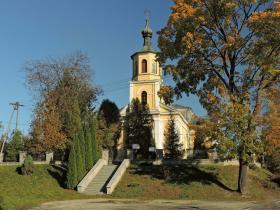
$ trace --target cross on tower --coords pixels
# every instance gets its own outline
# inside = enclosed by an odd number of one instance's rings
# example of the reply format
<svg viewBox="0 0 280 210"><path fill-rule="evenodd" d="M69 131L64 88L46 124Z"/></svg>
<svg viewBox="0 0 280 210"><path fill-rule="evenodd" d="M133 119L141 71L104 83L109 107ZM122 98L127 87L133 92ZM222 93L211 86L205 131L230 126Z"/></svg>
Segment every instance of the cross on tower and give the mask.
<svg viewBox="0 0 280 210"><path fill-rule="evenodd" d="M146 8L144 12L146 20L149 20L150 19L151 11L147 9Z"/></svg>

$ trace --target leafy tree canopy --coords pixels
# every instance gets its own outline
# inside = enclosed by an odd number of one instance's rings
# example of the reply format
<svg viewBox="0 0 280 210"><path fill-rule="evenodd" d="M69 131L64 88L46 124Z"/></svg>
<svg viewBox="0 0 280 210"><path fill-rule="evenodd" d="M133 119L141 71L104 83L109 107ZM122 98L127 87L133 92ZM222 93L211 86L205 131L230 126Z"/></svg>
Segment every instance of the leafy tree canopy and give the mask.
<svg viewBox="0 0 280 210"><path fill-rule="evenodd" d="M98 140L101 144L104 149L109 149L109 150L114 157L116 156L117 152L118 141L120 136L121 128L119 109L115 103L107 99L103 101L98 112L98 125L97 134Z"/></svg>
<svg viewBox="0 0 280 210"><path fill-rule="evenodd" d="M160 31L158 40L160 51L158 58L163 66L166 73L172 75L176 85L174 89L176 95L180 97L182 93L195 94L199 97L201 103L207 110L209 115L217 124L217 128L213 132L214 136L218 136L220 151L225 158L237 157L241 162L239 185L239 191L244 193L246 180L246 167L252 159L252 154L256 154L260 148L257 120L261 113L262 96L272 84L279 83L280 40L279 25L280 20L279 9L279 3L272 4L272 1L238 0L223 1L217 0L175 0L172 12L166 26Z"/></svg>
<svg viewBox="0 0 280 210"><path fill-rule="evenodd" d="M99 115L103 114L103 116L105 120L107 125L109 125L115 123L119 123L120 119L120 115L119 110L116 104L108 99L105 99L101 104L100 108L99 109Z"/></svg>
<svg viewBox="0 0 280 210"><path fill-rule="evenodd" d="M49 150L59 150L69 148L74 137L82 128L84 122L88 121L88 117L93 110L95 102L100 91L100 89L92 84L92 71L90 67L88 56L79 52L62 59L52 59L28 62L25 66L26 76L26 83L36 97L37 103L34 110L34 119L32 123L32 129L33 143L39 145L34 148L38 152Z"/></svg>

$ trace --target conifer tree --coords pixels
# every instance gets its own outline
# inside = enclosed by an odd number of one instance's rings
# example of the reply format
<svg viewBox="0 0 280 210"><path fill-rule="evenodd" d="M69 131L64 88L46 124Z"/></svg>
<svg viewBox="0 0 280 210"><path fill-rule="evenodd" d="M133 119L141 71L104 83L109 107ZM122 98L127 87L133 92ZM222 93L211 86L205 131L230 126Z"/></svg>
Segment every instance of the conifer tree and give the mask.
<svg viewBox="0 0 280 210"><path fill-rule="evenodd" d="M81 164L80 168L81 168L80 174L80 178L81 178L85 175L86 171L85 158L86 154L85 156L85 146L86 148L85 142L83 129L81 129L78 136L79 140L80 153L81 159Z"/></svg>
<svg viewBox="0 0 280 210"><path fill-rule="evenodd" d="M92 147L93 147L91 134L88 126L86 126L84 130L85 146L85 167L87 171L91 169L93 165L93 160L94 160L93 156L93 152Z"/></svg>
<svg viewBox="0 0 280 210"><path fill-rule="evenodd" d="M11 141L8 145L6 151L6 159L7 161L11 161L16 162L18 158L19 151L23 149L23 140L22 133L20 131L16 130Z"/></svg>
<svg viewBox="0 0 280 210"><path fill-rule="evenodd" d="M148 158L149 154L148 148L152 145L152 130L153 120L149 110L148 106L141 103L140 102L138 98L135 99L133 99L127 110L124 126L125 128L126 142L126 146L127 148L131 148L133 143L134 144L139 144L140 148L139 152L143 157L144 158Z"/></svg>
<svg viewBox="0 0 280 210"><path fill-rule="evenodd" d="M82 127L81 122L81 113L78 98L75 96L67 96L68 93L65 93L65 96L62 95L61 98L61 103L69 104L67 105L61 105L65 107L65 109L60 113L61 115L60 117L64 126L64 128L63 129L69 138L73 139L76 134L78 134ZM62 98L65 97L65 99Z"/></svg>
<svg viewBox="0 0 280 210"><path fill-rule="evenodd" d="M183 153L182 152L182 145L180 142L179 136L177 131L176 128L175 122L173 117L172 116L167 126L167 129L165 133L165 143L164 147L165 157L167 159L178 159L182 158Z"/></svg>
<svg viewBox="0 0 280 210"><path fill-rule="evenodd" d="M76 157L75 148L76 144L72 143L72 148L71 146L68 162L67 179L67 188L70 189L74 189L76 187L78 180L77 169L76 164Z"/></svg>
<svg viewBox="0 0 280 210"><path fill-rule="evenodd" d="M90 120L90 126L89 130L90 128L91 138L92 150L93 158L93 162L96 163L99 158L100 156L101 158L101 150L96 138L96 120L95 116L92 116Z"/></svg>
<svg viewBox="0 0 280 210"><path fill-rule="evenodd" d="M77 174L78 182L82 179L83 175L83 171L84 161L82 158L81 151L81 147L80 140L78 135L76 135L73 140L75 142L73 142L75 146L75 152L76 162Z"/></svg>

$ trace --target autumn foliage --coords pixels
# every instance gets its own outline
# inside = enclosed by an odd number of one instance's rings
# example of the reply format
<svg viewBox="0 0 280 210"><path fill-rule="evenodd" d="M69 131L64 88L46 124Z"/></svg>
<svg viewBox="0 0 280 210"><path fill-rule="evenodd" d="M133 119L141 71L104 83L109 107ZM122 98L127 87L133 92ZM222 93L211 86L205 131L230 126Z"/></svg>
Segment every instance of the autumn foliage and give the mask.
<svg viewBox="0 0 280 210"><path fill-rule="evenodd" d="M280 97L279 99L280 92L280 88L278 85L278 88L272 88L267 94L267 99L266 97L267 102L266 111L263 116L263 122L262 120L263 126L263 139L265 143L265 155L264 153L265 161L266 163L268 168L274 172L280 172Z"/></svg>
<svg viewBox="0 0 280 210"><path fill-rule="evenodd" d="M65 149L67 140L66 135L62 130L62 125L59 114L58 109L56 105L57 97L54 92L48 94L43 104L36 112L36 117L32 123L33 131L33 136L36 140L35 147L35 152L52 151L59 149Z"/></svg>
<svg viewBox="0 0 280 210"><path fill-rule="evenodd" d="M94 103L99 92L99 89L93 86L91 82L91 70L88 63L89 61L86 55L78 52L68 57L61 59L54 59L38 61L28 62L25 67L26 73L26 81L37 101L34 111L34 118L32 122L32 127L31 132L32 138L28 145L34 154L47 151L62 151L70 149L74 138L82 129L84 124L86 124L88 120L88 116L92 115L92 111L94 107Z"/></svg>
<svg viewBox="0 0 280 210"><path fill-rule="evenodd" d="M264 122L265 130L264 134L269 143L275 147L280 147L280 96L280 87L279 89L275 89L271 90L268 94L268 109L264 116Z"/></svg>
<svg viewBox="0 0 280 210"><path fill-rule="evenodd" d="M163 67L164 71L172 76L175 83L174 92L179 98L184 94L196 94L199 98L200 102L207 111L210 118L216 125L211 134L218 142L220 157L226 159L237 158L240 162L240 167L238 183L238 192L245 193L247 170L248 166L261 151L259 128L259 120L262 113L263 101L265 94L273 84L279 84L280 76L279 72L280 48L280 34L279 3L272 4L269 0L260 1L252 0L174 0L169 19L165 27L160 30L158 40L160 51L158 58Z"/></svg>

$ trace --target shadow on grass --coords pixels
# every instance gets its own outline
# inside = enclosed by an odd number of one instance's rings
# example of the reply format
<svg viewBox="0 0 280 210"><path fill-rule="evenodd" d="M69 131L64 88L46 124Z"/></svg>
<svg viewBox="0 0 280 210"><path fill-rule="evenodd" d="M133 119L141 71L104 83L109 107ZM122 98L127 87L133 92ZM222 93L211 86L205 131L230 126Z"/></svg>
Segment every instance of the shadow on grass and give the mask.
<svg viewBox="0 0 280 210"><path fill-rule="evenodd" d="M21 171L22 166L20 166L16 168L16 173L19 173L17 174L22 175L22 169Z"/></svg>
<svg viewBox="0 0 280 210"><path fill-rule="evenodd" d="M48 169L48 173L55 179L56 179L58 183L62 188L66 188L66 174L67 170L61 166L54 165L53 164L51 169Z"/></svg>
<svg viewBox="0 0 280 210"><path fill-rule="evenodd" d="M4 199L1 195L0 197L0 210L4 210L4 206L3 208L4 203Z"/></svg>
<svg viewBox="0 0 280 210"><path fill-rule="evenodd" d="M280 175L274 175L271 179L271 181L277 184L279 188L280 186Z"/></svg>
<svg viewBox="0 0 280 210"><path fill-rule="evenodd" d="M195 166L177 165L157 165L159 166L145 164L141 164L136 167L134 172L133 173L140 175L149 175L153 178L161 179L164 180L169 183L184 184L189 184L193 182L199 182L203 184L207 184L209 185L213 183L225 190L232 192L236 191L232 189L231 189L218 180L218 175L213 172L207 172L202 170Z"/></svg>

